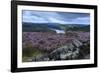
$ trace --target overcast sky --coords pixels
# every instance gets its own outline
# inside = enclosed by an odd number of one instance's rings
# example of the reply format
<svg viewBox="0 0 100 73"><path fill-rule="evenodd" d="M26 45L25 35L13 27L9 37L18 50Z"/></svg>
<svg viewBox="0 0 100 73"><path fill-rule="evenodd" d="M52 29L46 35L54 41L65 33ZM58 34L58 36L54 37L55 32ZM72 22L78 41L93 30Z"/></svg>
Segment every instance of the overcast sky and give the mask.
<svg viewBox="0 0 100 73"><path fill-rule="evenodd" d="M23 10L22 14L23 20L21 21L25 22L38 23L53 23L68 24L90 24L90 14L88 13L78 13L64 12L53 12L39 11L35 11Z"/></svg>

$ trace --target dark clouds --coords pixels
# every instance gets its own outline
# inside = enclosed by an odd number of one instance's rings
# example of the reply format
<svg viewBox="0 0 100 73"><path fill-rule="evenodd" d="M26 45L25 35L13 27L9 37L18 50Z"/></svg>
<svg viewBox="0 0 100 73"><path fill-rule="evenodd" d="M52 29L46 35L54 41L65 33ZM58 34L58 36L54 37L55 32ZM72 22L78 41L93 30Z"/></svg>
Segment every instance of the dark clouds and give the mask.
<svg viewBox="0 0 100 73"><path fill-rule="evenodd" d="M54 23L69 24L89 24L90 22L90 14L88 13L79 13L65 12L48 12L44 11L46 12L42 11L33 11L23 10L23 22L27 22L38 23Z"/></svg>

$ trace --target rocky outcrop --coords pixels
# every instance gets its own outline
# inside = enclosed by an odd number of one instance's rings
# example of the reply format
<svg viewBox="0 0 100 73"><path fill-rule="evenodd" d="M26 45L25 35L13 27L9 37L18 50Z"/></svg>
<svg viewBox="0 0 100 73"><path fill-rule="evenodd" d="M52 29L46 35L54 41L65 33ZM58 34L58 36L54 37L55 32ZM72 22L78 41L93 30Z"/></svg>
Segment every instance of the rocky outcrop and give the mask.
<svg viewBox="0 0 100 73"><path fill-rule="evenodd" d="M82 46L82 43L76 39L74 39L73 42L68 44L68 42L66 45L56 49L47 55L39 55L35 57L30 59L29 61L49 61L62 60L72 60L79 59L80 53L80 48L78 47ZM88 55L83 58L87 58L90 56ZM81 55L81 57L82 57L82 56Z"/></svg>
<svg viewBox="0 0 100 73"><path fill-rule="evenodd" d="M78 47L82 45L82 43L78 41L75 40L73 43L68 44L65 46L59 48L53 51L50 55L50 57L56 60L64 60L77 59L79 54L79 48ZM76 43L77 43L77 44L76 45Z"/></svg>

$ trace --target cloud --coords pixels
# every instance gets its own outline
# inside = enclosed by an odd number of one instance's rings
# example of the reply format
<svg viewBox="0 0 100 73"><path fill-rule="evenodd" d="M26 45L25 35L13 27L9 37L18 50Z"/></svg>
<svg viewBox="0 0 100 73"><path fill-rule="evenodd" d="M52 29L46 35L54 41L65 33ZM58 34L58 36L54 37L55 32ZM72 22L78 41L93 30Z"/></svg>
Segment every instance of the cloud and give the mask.
<svg viewBox="0 0 100 73"><path fill-rule="evenodd" d="M23 10L23 15L22 13L23 17L23 22L27 22L38 23L54 23L69 24L89 24L90 22L90 14L88 13L79 13L65 12L54 12L40 11L33 11Z"/></svg>
<svg viewBox="0 0 100 73"><path fill-rule="evenodd" d="M90 22L90 18L88 17L81 17L83 18L79 17L75 20L75 22L80 23L82 22L82 24L89 24Z"/></svg>

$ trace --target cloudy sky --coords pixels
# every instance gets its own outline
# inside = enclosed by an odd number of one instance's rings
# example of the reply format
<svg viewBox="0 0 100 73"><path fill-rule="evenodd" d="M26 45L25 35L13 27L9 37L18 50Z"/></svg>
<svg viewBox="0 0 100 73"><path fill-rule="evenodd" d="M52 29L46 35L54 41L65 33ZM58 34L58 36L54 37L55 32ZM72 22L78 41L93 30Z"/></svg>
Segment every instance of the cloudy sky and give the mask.
<svg viewBox="0 0 100 73"><path fill-rule="evenodd" d="M23 10L22 15L23 20L21 21L25 22L38 23L53 23L68 24L89 24L90 22L90 14L88 13L78 13L64 12L53 12L39 11L35 11Z"/></svg>

